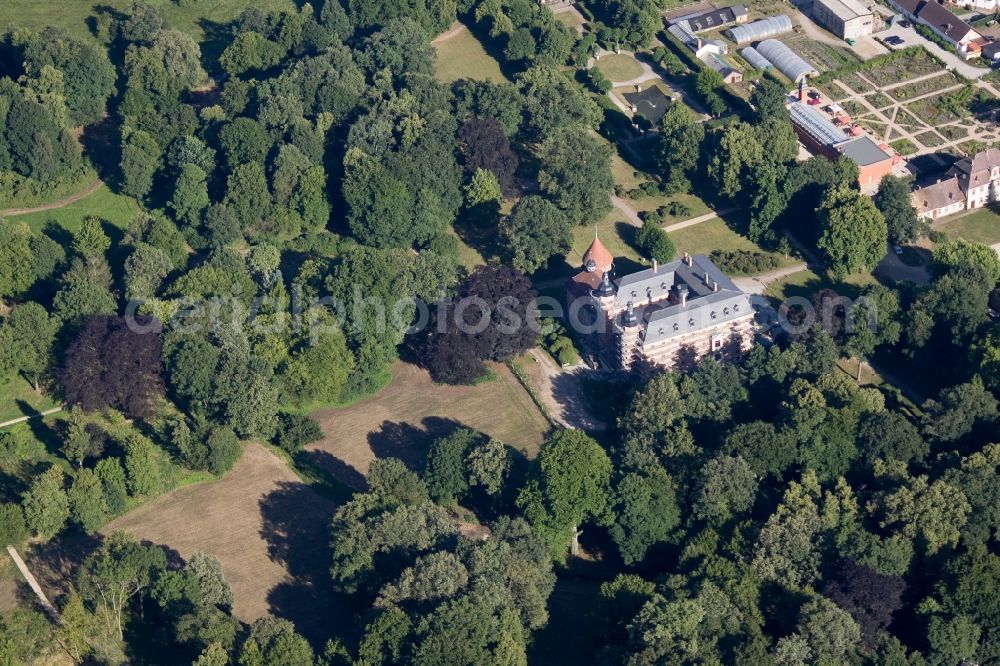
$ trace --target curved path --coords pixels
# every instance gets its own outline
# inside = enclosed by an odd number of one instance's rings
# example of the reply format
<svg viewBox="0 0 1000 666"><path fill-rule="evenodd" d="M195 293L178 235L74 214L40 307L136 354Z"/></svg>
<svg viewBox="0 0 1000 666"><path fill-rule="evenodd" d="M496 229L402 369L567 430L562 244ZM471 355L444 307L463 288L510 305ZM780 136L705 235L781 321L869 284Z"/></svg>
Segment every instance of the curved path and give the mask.
<svg viewBox="0 0 1000 666"><path fill-rule="evenodd" d="M431 42L432 46L437 45L450 39L468 29L463 23L456 21L450 29L434 38Z"/></svg>
<svg viewBox="0 0 1000 666"><path fill-rule="evenodd" d="M588 61L586 67L589 69L597 65L602 57L614 55L619 55L631 57L641 68L640 74L627 80L611 80L612 85L617 88L618 87L633 85L660 78L649 63L639 59L633 51L622 50L617 54L599 47L595 53Z"/></svg>
<svg viewBox="0 0 1000 666"><path fill-rule="evenodd" d="M0 217L13 217L63 208L86 198L93 194L104 182L98 177L84 189L60 200L32 208L16 208L0 210Z"/></svg>

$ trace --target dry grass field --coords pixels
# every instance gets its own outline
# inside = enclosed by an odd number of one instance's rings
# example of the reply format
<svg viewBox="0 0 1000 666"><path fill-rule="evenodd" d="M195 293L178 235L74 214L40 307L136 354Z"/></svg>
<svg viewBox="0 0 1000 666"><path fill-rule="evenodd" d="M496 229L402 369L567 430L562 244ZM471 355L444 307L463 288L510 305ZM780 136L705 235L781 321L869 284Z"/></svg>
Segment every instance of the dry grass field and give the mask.
<svg viewBox="0 0 1000 666"><path fill-rule="evenodd" d="M283 461L259 444L248 444L238 465L219 481L183 487L146 504L105 526L105 535L121 529L141 539L166 546L188 559L195 550L210 553L220 560L235 597L234 614L246 623L269 613L293 620L305 635L317 635L321 626L344 621L329 580L328 525L336 506L303 484Z"/></svg>
<svg viewBox="0 0 1000 666"><path fill-rule="evenodd" d="M322 426L327 437L307 449L314 462L339 480L355 488L364 487L363 477L374 458L399 457L416 470L422 468L426 448L433 439L447 434L457 427L469 427L483 432L522 452L530 458L535 456L549 425L527 393L505 365L492 365L495 379L473 386L434 385L427 372L411 364L400 362L393 369L393 381L377 394L344 408L318 410L312 415Z"/></svg>

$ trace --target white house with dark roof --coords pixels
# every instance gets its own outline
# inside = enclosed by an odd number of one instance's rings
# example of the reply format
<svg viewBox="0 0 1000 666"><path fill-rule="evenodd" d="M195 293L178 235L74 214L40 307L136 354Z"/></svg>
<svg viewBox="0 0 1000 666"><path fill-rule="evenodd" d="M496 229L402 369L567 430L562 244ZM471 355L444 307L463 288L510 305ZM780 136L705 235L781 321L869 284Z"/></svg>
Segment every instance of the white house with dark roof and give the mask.
<svg viewBox="0 0 1000 666"><path fill-rule="evenodd" d="M745 352L753 343L755 316L749 297L706 256L685 254L685 258L660 265L655 262L651 268L614 279L611 270L601 272L600 282L590 291L589 298L598 315L607 324L603 344L612 350L618 365L624 369L640 366L657 366L669 369L675 367L682 356L694 360L735 348ZM571 280L571 293L582 296L580 287L588 283L598 268L592 260L580 270L584 278Z"/></svg>
<svg viewBox="0 0 1000 666"><path fill-rule="evenodd" d="M980 208L990 203L1000 201L1000 149L990 148L958 161L946 174L946 178L934 184L915 190L912 197L914 206L920 216L930 219L936 219L966 209Z"/></svg>
<svg viewBox="0 0 1000 666"><path fill-rule="evenodd" d="M981 34L965 21L958 17L941 3L936 0L889 0L890 4L911 19L919 23L927 26L940 37L955 45L959 55L966 59L970 59L981 55L982 46L986 43Z"/></svg>

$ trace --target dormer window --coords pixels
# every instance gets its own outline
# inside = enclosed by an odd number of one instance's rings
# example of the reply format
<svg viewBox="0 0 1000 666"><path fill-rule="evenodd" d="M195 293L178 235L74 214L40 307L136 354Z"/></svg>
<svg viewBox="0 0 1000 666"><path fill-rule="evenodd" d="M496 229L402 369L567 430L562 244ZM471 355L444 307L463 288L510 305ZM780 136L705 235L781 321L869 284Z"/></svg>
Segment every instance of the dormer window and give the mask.
<svg viewBox="0 0 1000 666"><path fill-rule="evenodd" d="M679 329L679 325L675 322L672 327L674 331L680 330Z"/></svg>
<svg viewBox="0 0 1000 666"><path fill-rule="evenodd" d="M689 325L693 327L695 325L695 321L694 318L690 318L688 321Z"/></svg>
<svg viewBox="0 0 1000 666"><path fill-rule="evenodd" d="M710 315L713 320L717 318L717 313L714 311L712 311Z"/></svg>
<svg viewBox="0 0 1000 666"><path fill-rule="evenodd" d="M730 311L728 307L725 307L723 311L723 312L725 315L729 315L730 313Z"/></svg>

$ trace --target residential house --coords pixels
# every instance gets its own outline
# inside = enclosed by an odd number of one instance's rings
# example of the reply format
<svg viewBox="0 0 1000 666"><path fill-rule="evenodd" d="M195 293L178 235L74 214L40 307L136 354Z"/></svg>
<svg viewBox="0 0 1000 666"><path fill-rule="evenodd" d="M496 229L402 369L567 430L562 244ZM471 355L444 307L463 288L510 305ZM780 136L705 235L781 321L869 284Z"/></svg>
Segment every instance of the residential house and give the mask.
<svg viewBox="0 0 1000 666"><path fill-rule="evenodd" d="M986 44L986 40L973 27L950 11L941 3L936 0L888 0L892 5L911 19L919 23L927 26L939 36L955 46L959 54L964 58L969 59L980 56L982 47Z"/></svg>
<svg viewBox="0 0 1000 666"><path fill-rule="evenodd" d="M912 202L917 212L918 216L932 220L958 212L965 209L966 201L957 177L953 176L929 186L914 191L912 195Z"/></svg>
<svg viewBox="0 0 1000 666"><path fill-rule="evenodd" d="M989 202L1000 200L1000 149L990 148L976 154L970 158L966 157L955 164L948 173L957 176L961 188L966 196L966 207L970 209L982 207Z"/></svg>
<svg viewBox="0 0 1000 666"><path fill-rule="evenodd" d="M946 173L946 178L932 185L918 189L913 192L913 203L920 216L930 219L936 219L966 209L980 208L992 202L1000 201L1000 149L991 148L959 161Z"/></svg>

